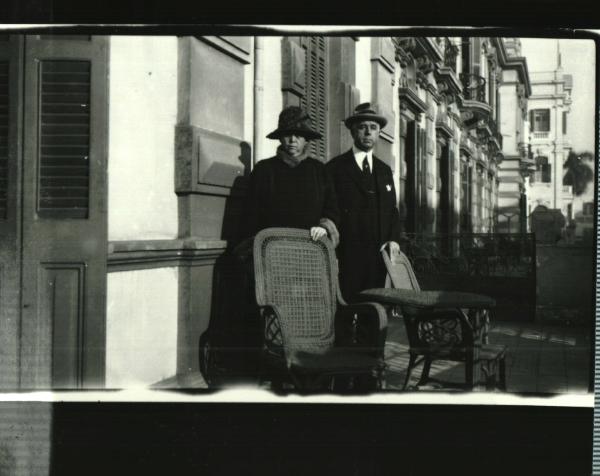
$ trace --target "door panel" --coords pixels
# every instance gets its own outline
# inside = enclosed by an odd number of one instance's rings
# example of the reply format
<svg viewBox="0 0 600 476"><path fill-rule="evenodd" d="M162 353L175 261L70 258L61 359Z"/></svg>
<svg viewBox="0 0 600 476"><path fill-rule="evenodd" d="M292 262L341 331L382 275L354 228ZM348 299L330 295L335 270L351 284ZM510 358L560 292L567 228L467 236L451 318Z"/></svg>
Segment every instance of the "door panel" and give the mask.
<svg viewBox="0 0 600 476"><path fill-rule="evenodd" d="M21 386L25 388L59 388L102 387L104 383L105 351L105 309L107 234L106 213L107 45L105 38L93 37L60 38L29 36L25 38L24 71L24 128L27 132L23 150L23 252Z"/></svg>
<svg viewBox="0 0 600 476"><path fill-rule="evenodd" d="M19 385L19 344L20 290L20 209L21 201L20 178L22 122L20 98L22 97L22 36L3 36L0 40L0 389L16 389Z"/></svg>

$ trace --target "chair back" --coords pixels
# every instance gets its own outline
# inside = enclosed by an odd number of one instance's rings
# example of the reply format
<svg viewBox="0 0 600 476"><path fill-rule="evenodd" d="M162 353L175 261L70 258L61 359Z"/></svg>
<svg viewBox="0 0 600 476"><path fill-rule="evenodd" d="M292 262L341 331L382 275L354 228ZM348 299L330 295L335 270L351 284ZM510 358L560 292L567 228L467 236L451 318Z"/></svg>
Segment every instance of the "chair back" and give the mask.
<svg viewBox="0 0 600 476"><path fill-rule="evenodd" d="M470 332L464 316L459 309L451 309L440 312L434 311L428 311L424 312L417 309L406 309L402 313L411 352L419 353L440 352L453 352L456 348L472 341L472 332ZM386 287L392 287L396 289L407 289L417 291L421 290L409 259L402 251L390 254L387 249L383 249L382 254L388 273L386 280Z"/></svg>
<svg viewBox="0 0 600 476"><path fill-rule="evenodd" d="M416 291L420 291L420 287L408 257L401 251L391 254L385 248L381 251L387 271L386 287L392 287L398 289L407 289Z"/></svg>
<svg viewBox="0 0 600 476"><path fill-rule="evenodd" d="M268 228L259 232L255 237L253 250L256 292L258 306L274 306L278 310L286 354L293 350L301 350L315 353L324 352L332 348L335 342L334 320L337 304L336 298L337 282L337 263L333 246L330 240L326 238L315 241L311 239L309 231L289 228Z"/></svg>

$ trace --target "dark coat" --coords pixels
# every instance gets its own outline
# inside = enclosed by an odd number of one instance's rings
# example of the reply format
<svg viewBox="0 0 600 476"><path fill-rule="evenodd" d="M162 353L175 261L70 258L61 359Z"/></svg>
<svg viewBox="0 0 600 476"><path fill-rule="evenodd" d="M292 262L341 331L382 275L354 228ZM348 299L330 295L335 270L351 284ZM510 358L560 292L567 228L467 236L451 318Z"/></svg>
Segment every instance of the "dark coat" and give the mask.
<svg viewBox="0 0 600 476"><path fill-rule="evenodd" d="M339 220L339 212L332 181L323 163L311 157L306 158L295 167L289 167L279 156L257 162L250 176L243 220L243 236L250 237L266 227L288 227L306 229L319 225L321 219L326 218L337 224Z"/></svg>
<svg viewBox="0 0 600 476"><path fill-rule="evenodd" d="M352 150L345 153L330 160L326 166L332 177L340 211L340 218L338 226L340 234L340 243L337 250L340 272L340 285L343 297L351 302L358 300L357 293L364 289L384 286L386 272L379 248L388 241L400 242L400 222L393 176L390 167L373 155L373 175L375 180L376 198L375 205L377 216L374 222L372 203L362 177L362 172L357 165ZM378 223L377 230L369 229L371 223Z"/></svg>

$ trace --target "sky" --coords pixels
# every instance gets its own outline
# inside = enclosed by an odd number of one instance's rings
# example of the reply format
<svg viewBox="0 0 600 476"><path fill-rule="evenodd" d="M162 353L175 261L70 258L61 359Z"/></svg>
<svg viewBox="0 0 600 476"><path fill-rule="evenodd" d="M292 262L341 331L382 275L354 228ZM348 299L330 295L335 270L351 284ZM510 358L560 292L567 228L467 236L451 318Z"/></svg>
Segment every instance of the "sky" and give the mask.
<svg viewBox="0 0 600 476"><path fill-rule="evenodd" d="M564 74L573 74L572 104L569 118L568 137L571 141L573 150L577 152L594 151L595 143L594 131L595 109L595 47L592 40L521 38L522 47L521 54L526 57L529 71L551 71L557 68L557 43L560 42L561 61Z"/></svg>

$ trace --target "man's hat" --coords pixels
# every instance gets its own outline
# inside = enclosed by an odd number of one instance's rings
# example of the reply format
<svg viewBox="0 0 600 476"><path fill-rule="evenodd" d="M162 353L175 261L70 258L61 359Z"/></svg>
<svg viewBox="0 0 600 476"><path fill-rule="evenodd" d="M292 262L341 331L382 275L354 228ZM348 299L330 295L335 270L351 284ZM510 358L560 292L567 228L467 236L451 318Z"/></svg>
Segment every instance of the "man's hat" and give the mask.
<svg viewBox="0 0 600 476"><path fill-rule="evenodd" d="M358 105L355 109L353 114L344 120L346 127L350 129L352 124L352 123L360 121L373 121L378 123L381 128L385 127L388 121L383 115L378 114L377 110L377 106L367 102Z"/></svg>
<svg viewBox="0 0 600 476"><path fill-rule="evenodd" d="M278 139L286 135L295 134L299 135L308 140L317 139L321 139L322 135L311 128L311 121L310 116L299 107L295 106L288 106L281 111L278 122L278 128L266 136L268 139Z"/></svg>

